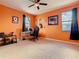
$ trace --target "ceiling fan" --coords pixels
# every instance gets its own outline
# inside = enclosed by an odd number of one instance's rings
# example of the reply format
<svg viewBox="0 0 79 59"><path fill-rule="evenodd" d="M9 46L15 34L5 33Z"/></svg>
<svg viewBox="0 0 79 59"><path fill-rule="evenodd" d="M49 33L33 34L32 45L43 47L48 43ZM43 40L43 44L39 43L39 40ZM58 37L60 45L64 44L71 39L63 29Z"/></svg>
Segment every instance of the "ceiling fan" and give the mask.
<svg viewBox="0 0 79 59"><path fill-rule="evenodd" d="M28 0L34 3L33 4L27 7L29 7L36 6L38 10L40 9L39 5L42 5L47 6L47 3L40 3L40 0Z"/></svg>

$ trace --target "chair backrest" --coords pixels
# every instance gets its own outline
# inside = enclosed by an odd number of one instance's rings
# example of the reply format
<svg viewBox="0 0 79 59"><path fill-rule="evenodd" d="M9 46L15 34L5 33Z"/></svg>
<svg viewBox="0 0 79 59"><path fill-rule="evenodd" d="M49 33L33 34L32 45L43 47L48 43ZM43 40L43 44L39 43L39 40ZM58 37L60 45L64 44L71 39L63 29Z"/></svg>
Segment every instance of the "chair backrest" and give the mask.
<svg viewBox="0 0 79 59"><path fill-rule="evenodd" d="M34 35L38 35L39 33L39 27L35 27L34 30Z"/></svg>

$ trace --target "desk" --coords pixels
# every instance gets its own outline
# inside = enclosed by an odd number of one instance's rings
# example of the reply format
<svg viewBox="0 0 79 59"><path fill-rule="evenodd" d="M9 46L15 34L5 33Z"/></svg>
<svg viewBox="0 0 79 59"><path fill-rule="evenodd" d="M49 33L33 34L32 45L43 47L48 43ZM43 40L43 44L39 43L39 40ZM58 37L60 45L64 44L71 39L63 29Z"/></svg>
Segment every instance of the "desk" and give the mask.
<svg viewBox="0 0 79 59"><path fill-rule="evenodd" d="M31 32L21 32L21 40L23 40L31 38L30 33Z"/></svg>

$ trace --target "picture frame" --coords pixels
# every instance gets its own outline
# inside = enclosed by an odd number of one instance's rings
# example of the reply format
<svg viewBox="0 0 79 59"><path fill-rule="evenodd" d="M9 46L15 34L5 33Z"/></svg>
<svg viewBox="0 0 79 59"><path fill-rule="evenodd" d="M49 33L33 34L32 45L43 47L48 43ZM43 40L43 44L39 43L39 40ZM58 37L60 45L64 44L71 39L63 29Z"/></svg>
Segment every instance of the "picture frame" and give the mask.
<svg viewBox="0 0 79 59"><path fill-rule="evenodd" d="M12 23L17 24L18 24L19 18L16 16L12 16Z"/></svg>
<svg viewBox="0 0 79 59"><path fill-rule="evenodd" d="M56 16L52 16L48 17L48 25L57 25L58 23L58 15L54 15Z"/></svg>

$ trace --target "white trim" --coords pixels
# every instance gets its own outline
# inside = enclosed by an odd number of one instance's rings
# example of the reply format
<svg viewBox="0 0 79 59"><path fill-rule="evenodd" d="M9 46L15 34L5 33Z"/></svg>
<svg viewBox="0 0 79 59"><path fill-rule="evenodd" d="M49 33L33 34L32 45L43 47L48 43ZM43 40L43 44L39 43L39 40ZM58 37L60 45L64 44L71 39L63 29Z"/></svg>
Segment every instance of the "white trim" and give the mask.
<svg viewBox="0 0 79 59"><path fill-rule="evenodd" d="M19 37L18 39L17 37L17 42L20 41Z"/></svg>
<svg viewBox="0 0 79 59"><path fill-rule="evenodd" d="M49 38L44 38L47 40L55 41L60 42L69 43L67 44L72 44L79 45L79 43L71 42L60 40Z"/></svg>

